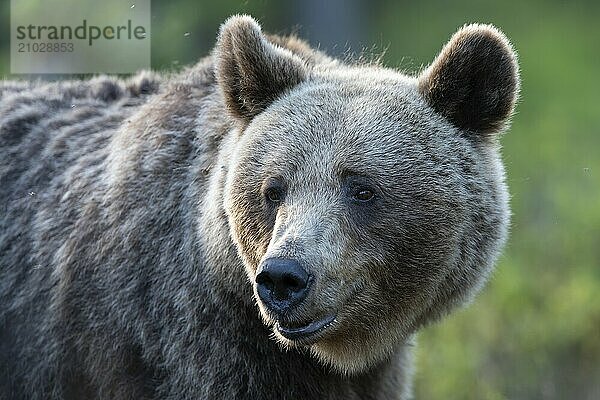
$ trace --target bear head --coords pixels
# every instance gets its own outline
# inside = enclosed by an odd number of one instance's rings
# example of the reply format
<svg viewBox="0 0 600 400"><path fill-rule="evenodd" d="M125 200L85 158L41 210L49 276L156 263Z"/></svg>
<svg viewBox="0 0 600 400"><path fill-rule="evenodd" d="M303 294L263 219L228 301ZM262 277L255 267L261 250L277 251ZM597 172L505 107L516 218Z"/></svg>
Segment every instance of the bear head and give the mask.
<svg viewBox="0 0 600 400"><path fill-rule="evenodd" d="M215 50L215 76L228 111L239 124L227 168L223 200L233 240L244 263L263 319L283 346L307 348L319 359L345 373L357 373L389 357L421 327L471 299L486 280L506 238L509 221L508 197L499 151L498 135L506 128L518 97L519 79L516 55L506 37L491 25L465 25L451 38L431 65L416 77L373 65L347 65L320 55L311 56L307 47L284 47L263 34L258 23L249 16L235 16L223 23Z"/></svg>

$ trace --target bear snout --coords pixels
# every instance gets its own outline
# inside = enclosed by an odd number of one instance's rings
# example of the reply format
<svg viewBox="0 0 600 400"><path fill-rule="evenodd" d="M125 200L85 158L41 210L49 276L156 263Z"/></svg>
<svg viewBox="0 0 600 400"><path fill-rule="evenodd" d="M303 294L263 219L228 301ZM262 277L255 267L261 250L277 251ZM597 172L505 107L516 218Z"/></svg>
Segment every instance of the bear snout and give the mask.
<svg viewBox="0 0 600 400"><path fill-rule="evenodd" d="M261 263L258 269L255 281L258 295L263 304L271 311L279 315L286 314L294 307L301 303L307 296L309 292L311 281L311 277L297 260L278 258L269 258Z"/></svg>

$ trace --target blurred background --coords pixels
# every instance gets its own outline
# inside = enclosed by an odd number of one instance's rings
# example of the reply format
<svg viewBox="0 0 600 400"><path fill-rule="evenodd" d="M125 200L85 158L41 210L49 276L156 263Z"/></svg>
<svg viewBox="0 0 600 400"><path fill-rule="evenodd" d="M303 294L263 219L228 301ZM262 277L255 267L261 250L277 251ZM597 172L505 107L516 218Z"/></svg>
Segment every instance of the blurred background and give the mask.
<svg viewBox="0 0 600 400"><path fill-rule="evenodd" d="M206 55L214 43L219 24L233 13L248 13L259 19L266 31L288 34L293 31L330 54L343 57L365 51L369 54L383 53L384 64L414 73L431 61L458 26L471 22L494 23L508 35L519 54L522 76L522 96L510 131L503 137L504 155L512 197L513 220L511 237L492 280L474 304L421 332L416 357L415 399L600 399L600 2L547 0L461 1L368 1L316 0L294 1L259 0L235 1L169 0L152 2L152 66L156 69L173 71ZM9 0L0 0L0 76L9 77Z"/></svg>

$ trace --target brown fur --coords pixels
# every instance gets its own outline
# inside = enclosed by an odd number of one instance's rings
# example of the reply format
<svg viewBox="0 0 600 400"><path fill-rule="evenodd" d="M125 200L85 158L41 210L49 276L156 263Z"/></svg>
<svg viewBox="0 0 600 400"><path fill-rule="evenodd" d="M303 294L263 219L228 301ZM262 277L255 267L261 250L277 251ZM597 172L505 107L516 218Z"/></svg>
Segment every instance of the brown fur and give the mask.
<svg viewBox="0 0 600 400"><path fill-rule="evenodd" d="M464 27L454 35L435 60L423 74L419 81L419 89L431 106L459 128L477 133L494 133L501 129L514 109L519 89L519 76L516 55L507 39L495 28L489 25L472 24Z"/></svg>
<svg viewBox="0 0 600 400"><path fill-rule="evenodd" d="M429 69L417 78L378 66L348 65L332 59L296 39L265 36L252 18L238 15L224 22L214 54L176 76L143 75L126 82L102 76L86 82L33 83L5 82L0 87L0 193L0 398L23 399L405 399L410 397L411 355L417 330L470 300L486 282L506 237L509 217L508 198L496 139L512 112L518 90L516 59L503 34L485 25L461 29ZM274 315L256 295L256 272L268 256L296 259L310 273L313 284L305 301L282 316ZM333 324L312 338L295 341L286 339L277 329L279 323L302 324L329 314L336 315ZM276 205L266 201L265 190L274 179L282 186L282 201ZM371 202L358 202L353 194L366 186L375 193Z"/></svg>

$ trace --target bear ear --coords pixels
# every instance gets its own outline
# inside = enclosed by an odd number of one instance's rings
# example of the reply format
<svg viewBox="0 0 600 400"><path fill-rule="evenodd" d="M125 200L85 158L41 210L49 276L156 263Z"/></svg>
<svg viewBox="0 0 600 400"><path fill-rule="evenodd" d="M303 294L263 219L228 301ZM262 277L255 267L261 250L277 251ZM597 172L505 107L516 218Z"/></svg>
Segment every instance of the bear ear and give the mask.
<svg viewBox="0 0 600 400"><path fill-rule="evenodd" d="M454 34L431 65L418 78L419 90L431 107L460 129L485 136L502 131L514 109L520 87L518 66L515 52L504 34L491 25L472 24L465 26Z"/></svg>
<svg viewBox="0 0 600 400"><path fill-rule="evenodd" d="M246 123L263 111L274 101L286 92L306 79L307 73L307 68L304 62L290 51L268 41L257 22L249 16L234 16L227 19L221 27L215 49L216 63L215 71L217 81L222 92L228 109L233 115Z"/></svg>

